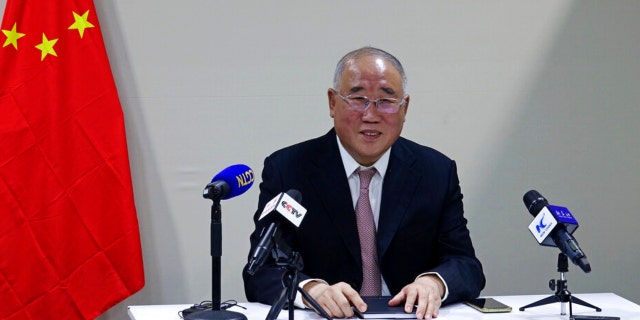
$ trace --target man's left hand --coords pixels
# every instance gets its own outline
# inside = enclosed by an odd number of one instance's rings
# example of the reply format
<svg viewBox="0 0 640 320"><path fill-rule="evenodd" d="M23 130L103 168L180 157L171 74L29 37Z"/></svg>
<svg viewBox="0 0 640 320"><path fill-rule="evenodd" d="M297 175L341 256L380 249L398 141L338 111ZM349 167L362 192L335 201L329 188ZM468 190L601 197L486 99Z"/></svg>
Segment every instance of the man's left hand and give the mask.
<svg viewBox="0 0 640 320"><path fill-rule="evenodd" d="M412 312L415 305L417 305L416 314L416 319L429 319L437 317L445 290L444 285L438 276L433 274L429 274L418 278L412 283L406 286L396 295L389 301L389 305L394 306L399 306L404 300L404 306L405 312Z"/></svg>

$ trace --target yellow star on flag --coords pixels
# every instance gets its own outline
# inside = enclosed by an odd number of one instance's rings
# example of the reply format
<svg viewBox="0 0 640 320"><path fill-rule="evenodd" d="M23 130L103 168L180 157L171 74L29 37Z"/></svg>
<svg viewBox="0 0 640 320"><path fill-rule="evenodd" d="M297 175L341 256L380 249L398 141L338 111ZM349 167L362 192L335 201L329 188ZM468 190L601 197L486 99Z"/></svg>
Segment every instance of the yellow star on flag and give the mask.
<svg viewBox="0 0 640 320"><path fill-rule="evenodd" d="M69 30L73 29L77 29L79 32L81 38L83 37L84 31L87 28L91 28L95 26L87 20L88 18L89 10L87 10L82 16L73 11L73 14L75 22L68 28Z"/></svg>
<svg viewBox="0 0 640 320"><path fill-rule="evenodd" d="M38 49L42 51L41 56L41 61L43 61L45 57L49 54L56 56L57 56L57 54L53 48L56 43L59 40L57 39L48 40L45 34L43 32L42 39L42 43L35 46Z"/></svg>
<svg viewBox="0 0 640 320"><path fill-rule="evenodd" d="M17 43L17 40L24 36L25 36L25 34L17 32L17 23L14 23L13 28L10 30L2 30L2 31L5 35L7 38L4 43L3 46L4 47L8 46L11 43L16 50L18 49Z"/></svg>

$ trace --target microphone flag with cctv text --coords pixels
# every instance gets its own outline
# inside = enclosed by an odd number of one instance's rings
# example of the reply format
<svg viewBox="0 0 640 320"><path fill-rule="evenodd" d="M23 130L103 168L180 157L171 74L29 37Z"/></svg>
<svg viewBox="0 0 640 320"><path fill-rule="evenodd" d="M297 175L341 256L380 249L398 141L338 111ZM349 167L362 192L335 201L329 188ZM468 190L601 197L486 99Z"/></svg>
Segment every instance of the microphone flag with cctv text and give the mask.
<svg viewBox="0 0 640 320"><path fill-rule="evenodd" d="M303 220L307 210L300 204L302 197L301 193L295 189L291 189L286 192L282 192L277 195L270 201L266 204L259 218L259 221L274 212L284 217L297 228ZM248 264L247 271L250 275L254 275L257 270L262 266L279 239L279 230L280 224L277 220L270 223L270 225L262 231L260 240L254 251Z"/></svg>

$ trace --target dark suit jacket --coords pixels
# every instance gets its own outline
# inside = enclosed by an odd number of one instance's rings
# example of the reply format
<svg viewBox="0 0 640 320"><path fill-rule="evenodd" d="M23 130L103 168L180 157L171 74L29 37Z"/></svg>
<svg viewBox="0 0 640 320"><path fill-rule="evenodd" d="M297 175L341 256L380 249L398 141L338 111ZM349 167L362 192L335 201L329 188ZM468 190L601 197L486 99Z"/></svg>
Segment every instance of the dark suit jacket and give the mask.
<svg viewBox="0 0 640 320"><path fill-rule="evenodd" d="M420 274L426 272L438 272L448 284L449 294L446 304L478 296L485 283L482 267L475 254L463 214L463 206L455 162L433 149L419 145L401 137L392 146L388 168L384 178L377 238L380 270L392 294L396 294ZM281 192L296 188L302 195L302 204L308 211L298 229L285 221L281 222L284 240L303 257L304 267L299 276L301 281L310 278L321 278L332 284L342 281L359 290L362 283L362 268L355 214L346 175L337 144L335 130L331 129L326 135L279 150L265 159L258 208L254 220L256 228L250 238L252 253L259 240L261 231L274 219L280 219L274 213L257 222L257 219L266 203ZM253 277L243 271L245 291L248 300L271 304L276 301L283 289L282 278L283 270L270 258Z"/></svg>

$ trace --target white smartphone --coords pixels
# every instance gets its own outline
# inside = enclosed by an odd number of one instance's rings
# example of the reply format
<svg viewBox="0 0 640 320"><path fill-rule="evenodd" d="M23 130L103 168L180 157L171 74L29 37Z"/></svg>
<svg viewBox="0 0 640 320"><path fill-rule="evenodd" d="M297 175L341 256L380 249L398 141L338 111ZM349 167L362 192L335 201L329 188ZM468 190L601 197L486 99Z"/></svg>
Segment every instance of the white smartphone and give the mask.
<svg viewBox="0 0 640 320"><path fill-rule="evenodd" d="M512 308L509 306L492 298L474 298L464 302L468 305L481 312L488 313L511 312Z"/></svg>

